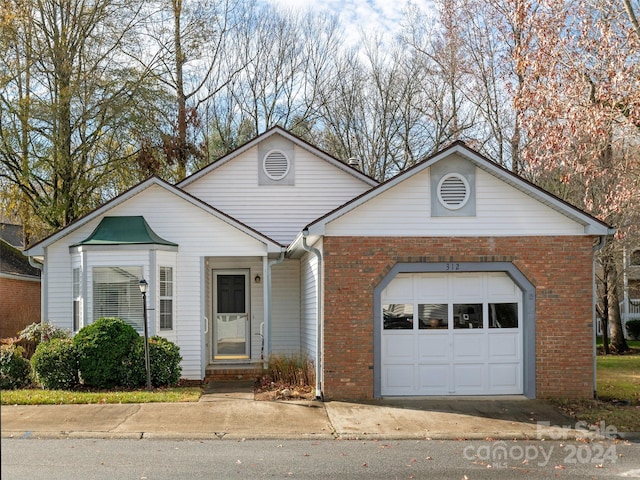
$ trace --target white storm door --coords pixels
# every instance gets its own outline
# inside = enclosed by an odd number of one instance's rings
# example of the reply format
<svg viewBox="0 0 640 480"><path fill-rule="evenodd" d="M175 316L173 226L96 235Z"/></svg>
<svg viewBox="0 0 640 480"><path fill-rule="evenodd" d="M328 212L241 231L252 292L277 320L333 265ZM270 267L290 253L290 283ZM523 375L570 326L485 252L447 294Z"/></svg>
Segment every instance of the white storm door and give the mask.
<svg viewBox="0 0 640 480"><path fill-rule="evenodd" d="M248 272L239 270L240 271L228 271L214 272L214 311L213 334L213 352L214 360L232 360L249 358L250 323L249 318Z"/></svg>

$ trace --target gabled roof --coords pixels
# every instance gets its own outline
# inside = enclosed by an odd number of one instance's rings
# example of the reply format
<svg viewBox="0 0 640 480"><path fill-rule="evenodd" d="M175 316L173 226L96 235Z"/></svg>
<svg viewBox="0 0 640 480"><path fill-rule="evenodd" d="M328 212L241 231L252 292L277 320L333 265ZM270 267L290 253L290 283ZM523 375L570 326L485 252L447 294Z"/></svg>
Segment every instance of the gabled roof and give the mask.
<svg viewBox="0 0 640 480"><path fill-rule="evenodd" d="M615 233L615 229L598 219L495 163L469 147L463 141L456 141L448 147L427 158L372 189L355 198L311 223L306 228L311 236L323 235L326 224L354 209L411 177L429 168L436 163L454 154L462 156L483 170L574 221L584 226L584 234L601 235L610 235ZM298 238L292 245L296 244L301 240Z"/></svg>
<svg viewBox="0 0 640 480"><path fill-rule="evenodd" d="M15 275L29 277L41 277L41 270L30 265L28 259L23 256L20 250L11 245L3 239L0 239L0 274Z"/></svg>
<svg viewBox="0 0 640 480"><path fill-rule="evenodd" d="M283 245L268 237L219 210L157 177L153 176L126 191L95 210L76 220L69 225L25 250L24 254L30 256L39 256L44 255L44 249L89 222L106 214L108 211L134 197L146 189L156 185L162 188L238 229L255 239L266 244L269 252L279 253Z"/></svg>
<svg viewBox="0 0 640 480"><path fill-rule="evenodd" d="M249 150L262 142L275 135L279 135L323 160L346 172L364 182L372 186L378 185L378 181L368 176L346 163L339 160L318 148L278 126L274 126L262 134L258 136L216 161L187 177L175 185L182 188L194 182Z"/></svg>
<svg viewBox="0 0 640 480"><path fill-rule="evenodd" d="M147 244L151 245L178 246L178 244L165 240L155 233L145 220L143 216L105 216L89 237L73 246L90 245L138 245Z"/></svg>

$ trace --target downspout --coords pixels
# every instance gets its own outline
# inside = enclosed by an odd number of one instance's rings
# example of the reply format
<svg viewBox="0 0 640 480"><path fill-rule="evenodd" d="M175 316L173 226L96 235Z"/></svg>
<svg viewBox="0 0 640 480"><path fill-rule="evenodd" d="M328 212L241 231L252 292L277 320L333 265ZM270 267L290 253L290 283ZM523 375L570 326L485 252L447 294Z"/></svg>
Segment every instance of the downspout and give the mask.
<svg viewBox="0 0 640 480"><path fill-rule="evenodd" d="M305 251L312 253L316 256L318 261L317 284L316 337L316 400L323 400L322 383L322 365L321 361L322 343L322 254L317 248L309 246L307 242L307 236L310 234L307 227L303 231L302 245Z"/></svg>
<svg viewBox="0 0 640 480"><path fill-rule="evenodd" d="M593 249L592 268L592 276L593 300L592 311L593 325L592 330L593 342L593 398L597 400L597 348L596 344L597 340L597 312L596 308L597 298L596 267L595 253L601 250L607 244L607 236L603 235L598 237L597 243L594 243Z"/></svg>
<svg viewBox="0 0 640 480"><path fill-rule="evenodd" d="M286 248L281 246L281 251L279 257L276 259L268 262L266 274L266 285L267 289L266 308L267 309L266 316L267 322L265 347L266 347L266 358L262 358L264 364L266 365L267 360L271 352L271 337L272 315L272 281L271 270L273 266L282 263L285 259Z"/></svg>
<svg viewBox="0 0 640 480"><path fill-rule="evenodd" d="M46 290L43 286L43 282L46 287L47 283L45 273L44 265L36 261L32 256L27 256L29 265L41 271L41 278L40 282L41 294L41 306L40 319L41 323L43 322L45 310L47 302L46 299L48 298L46 294Z"/></svg>

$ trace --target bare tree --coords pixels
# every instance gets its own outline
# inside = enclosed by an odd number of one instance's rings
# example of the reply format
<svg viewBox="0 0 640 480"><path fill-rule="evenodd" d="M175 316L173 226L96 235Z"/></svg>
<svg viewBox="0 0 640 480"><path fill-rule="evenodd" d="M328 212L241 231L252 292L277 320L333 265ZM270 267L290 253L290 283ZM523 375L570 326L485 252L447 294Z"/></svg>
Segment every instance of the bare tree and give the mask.
<svg viewBox="0 0 640 480"><path fill-rule="evenodd" d="M84 1L32 0L28 2L5 3L5 7L22 13L14 18L9 31L16 41L11 43L3 56L4 68L7 73L0 91L1 118L0 123L0 178L19 191L22 211L37 217L51 229L65 226L78 216L117 192L122 165L131 155L131 145L126 142L125 126L135 115L137 104L136 96L144 87L144 73L131 68L123 52L136 30L140 5L131 1L115 0Z"/></svg>

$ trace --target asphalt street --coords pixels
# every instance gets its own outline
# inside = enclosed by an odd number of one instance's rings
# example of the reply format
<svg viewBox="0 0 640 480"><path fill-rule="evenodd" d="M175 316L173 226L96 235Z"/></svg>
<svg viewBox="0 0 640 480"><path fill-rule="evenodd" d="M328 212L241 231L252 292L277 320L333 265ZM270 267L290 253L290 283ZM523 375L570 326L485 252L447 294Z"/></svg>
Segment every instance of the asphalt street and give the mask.
<svg viewBox="0 0 640 480"><path fill-rule="evenodd" d="M531 478L593 479L640 478L640 444L626 441L566 442L555 441L429 440L276 440L175 440L31 439L4 439L2 443L2 478L14 480L104 480L245 479L297 478L304 479L405 479L432 478L461 480Z"/></svg>

